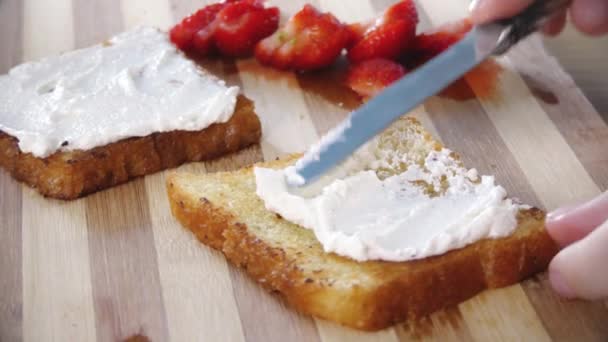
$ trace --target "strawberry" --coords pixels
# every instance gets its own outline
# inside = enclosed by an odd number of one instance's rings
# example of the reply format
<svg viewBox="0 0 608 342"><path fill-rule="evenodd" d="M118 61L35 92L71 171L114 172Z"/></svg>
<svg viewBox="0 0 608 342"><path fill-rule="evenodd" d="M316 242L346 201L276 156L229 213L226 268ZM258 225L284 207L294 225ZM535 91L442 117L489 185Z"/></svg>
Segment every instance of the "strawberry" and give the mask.
<svg viewBox="0 0 608 342"><path fill-rule="evenodd" d="M171 41L180 49L186 52L193 52L201 56L206 56L219 52L226 57L243 57L251 55L257 42L273 33L278 27L280 13L277 7L265 8L263 0L227 0L223 2L210 5L199 10L171 29L170 34Z"/></svg>
<svg viewBox="0 0 608 342"><path fill-rule="evenodd" d="M199 10L193 14L187 17L180 23L173 27L170 31L170 40L180 49L187 52L197 51L202 55L208 54L212 46L211 38L213 35L213 30L209 27L215 20L217 13L225 6L224 2L207 6ZM196 45L193 41L197 39ZM198 35L199 31L202 34Z"/></svg>
<svg viewBox="0 0 608 342"><path fill-rule="evenodd" d="M406 71L403 66L391 60L378 58L364 61L358 64L351 66L347 74L346 81L346 85L364 98L370 97L374 96L386 87L399 79L405 75Z"/></svg>
<svg viewBox="0 0 608 342"><path fill-rule="evenodd" d="M351 38L348 57L351 62L356 63L366 60L377 58L396 59L411 45L416 33L416 28L418 21L418 15L413 0L402 0L385 11L381 17L371 23L363 24L359 23L349 25L349 30Z"/></svg>
<svg viewBox="0 0 608 342"><path fill-rule="evenodd" d="M215 32L215 43L222 55L232 57L247 57L252 55L256 44L276 31L279 25L280 13L278 7L265 8L260 1L239 1L226 5L217 15L217 26Z"/></svg>
<svg viewBox="0 0 608 342"><path fill-rule="evenodd" d="M260 63L282 69L289 69L303 71L318 69L331 65L339 56L350 40L350 35L346 27L332 15L328 13L322 13L310 5L305 5L303 9L292 17L285 26L269 37L259 42L255 49L255 55Z"/></svg>
<svg viewBox="0 0 608 342"><path fill-rule="evenodd" d="M411 50L406 57L405 64L411 67L416 67L428 61L446 50L451 46L463 38L472 28L472 23L467 19L444 25L434 30L420 34L415 39Z"/></svg>

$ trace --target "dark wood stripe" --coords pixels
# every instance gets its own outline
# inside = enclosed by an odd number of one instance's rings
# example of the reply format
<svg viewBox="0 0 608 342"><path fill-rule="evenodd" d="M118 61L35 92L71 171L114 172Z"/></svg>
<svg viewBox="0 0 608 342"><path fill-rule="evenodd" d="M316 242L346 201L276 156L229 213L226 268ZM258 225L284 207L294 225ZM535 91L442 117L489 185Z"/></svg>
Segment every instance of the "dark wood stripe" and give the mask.
<svg viewBox="0 0 608 342"><path fill-rule="evenodd" d="M21 61L23 45L22 43L23 17L23 0L4 0L0 2L0 40L2 43L2 50L0 50L0 74L6 73L9 69L17 64Z"/></svg>
<svg viewBox="0 0 608 342"><path fill-rule="evenodd" d="M576 85L570 76L565 73L556 59L547 55L544 51L540 39L530 39L520 45L509 54L513 64L526 82L531 91L538 99L539 103L557 127L595 183L604 191L608 189L608 130L608 126L595 110L593 106Z"/></svg>
<svg viewBox="0 0 608 342"><path fill-rule="evenodd" d="M127 184L86 198L86 210L91 268L93 301L95 310L97 336L100 341L119 340L138 334L144 335L155 341L168 341L168 333L153 234L145 187L143 178Z"/></svg>
<svg viewBox="0 0 608 342"><path fill-rule="evenodd" d="M95 1L87 0L73 0L73 5L75 36L75 42L77 49L99 43L122 31L123 29L123 21L121 13L121 0L99 0Z"/></svg>
<svg viewBox="0 0 608 342"><path fill-rule="evenodd" d="M22 196L21 187L8 173L0 169L0 302L0 341L21 341L23 337L22 325L23 319L22 245L22 234L21 230L22 218ZM7 72L10 68L19 63L22 57L22 30L23 4L22 0L5 0L0 2L0 40L3 46L0 52L0 74Z"/></svg>
<svg viewBox="0 0 608 342"><path fill-rule="evenodd" d="M267 292L258 284L250 278L240 269L236 268L230 265L230 274L233 285L233 290L240 315L242 329L247 341L288 341L315 342L320 340L316 326L312 318L298 313L288 306L279 298Z"/></svg>
<svg viewBox="0 0 608 342"><path fill-rule="evenodd" d="M0 249L1 253L0 260L0 341L20 341L22 337L22 325L23 321L22 308L23 299L22 280L22 251L21 214L22 197L21 186L15 181L4 170L0 170Z"/></svg>

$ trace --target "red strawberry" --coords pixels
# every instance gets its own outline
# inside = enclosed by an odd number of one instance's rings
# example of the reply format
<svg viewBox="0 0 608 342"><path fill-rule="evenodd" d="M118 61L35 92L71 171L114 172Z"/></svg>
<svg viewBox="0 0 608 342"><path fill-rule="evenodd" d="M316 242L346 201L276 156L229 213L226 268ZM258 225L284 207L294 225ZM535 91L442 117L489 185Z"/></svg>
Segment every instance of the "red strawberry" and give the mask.
<svg viewBox="0 0 608 342"><path fill-rule="evenodd" d="M213 30L208 27L214 22L214 21L218 12L225 6L224 2L219 4L212 4L201 9L186 18L180 23L173 27L170 32L170 39L179 49L188 52L195 50L202 55L207 55L212 44L210 39L213 34ZM198 43L194 44L195 36L201 31L207 31L205 32L201 32L200 37L196 38Z"/></svg>
<svg viewBox="0 0 608 342"><path fill-rule="evenodd" d="M374 96L386 87L401 78L406 74L406 70L399 64L390 60L377 58L365 61L350 67L347 75L346 82L347 86L364 98L370 97Z"/></svg>
<svg viewBox="0 0 608 342"><path fill-rule="evenodd" d="M351 46L349 50L348 57L351 62L356 63L366 60L377 58L396 59L410 46L415 36L418 17L415 5L413 0L402 0L385 11L382 17L372 23L364 24L354 24L349 26L351 38Z"/></svg>
<svg viewBox="0 0 608 342"><path fill-rule="evenodd" d="M472 28L472 23L467 19L456 22L447 24L428 32L418 35L415 39L411 51L406 57L406 64L411 67L416 67L424 63L438 55L463 38Z"/></svg>
<svg viewBox="0 0 608 342"><path fill-rule="evenodd" d="M255 48L255 56L261 63L281 69L290 69L302 71L318 69L331 65L339 56L350 40L350 35L345 26L329 13L321 13L311 5L305 5L303 9L292 17L285 26L269 37L261 41Z"/></svg>
<svg viewBox="0 0 608 342"><path fill-rule="evenodd" d="M266 8L265 9L261 1L240 1L226 5L217 15L217 26L215 32L215 43L222 55L232 57L246 57L252 55L256 44L276 31L278 27L280 17L280 13L278 7Z"/></svg>

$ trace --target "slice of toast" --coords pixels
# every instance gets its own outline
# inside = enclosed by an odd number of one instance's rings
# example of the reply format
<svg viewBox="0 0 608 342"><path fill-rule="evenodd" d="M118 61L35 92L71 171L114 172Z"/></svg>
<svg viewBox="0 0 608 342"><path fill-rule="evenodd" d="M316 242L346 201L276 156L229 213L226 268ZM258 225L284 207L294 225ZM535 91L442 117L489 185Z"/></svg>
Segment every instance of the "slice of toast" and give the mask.
<svg viewBox="0 0 608 342"><path fill-rule="evenodd" d="M291 223L265 209L264 203L257 197L255 179L251 167L235 172L208 174L172 173L166 181L173 215L202 242L224 253L231 262L241 267L266 288L279 294L299 311L360 329L379 330L401 321L415 319L446 307L460 303L485 289L507 286L545 269L558 249L544 229L544 213L537 209L521 210L518 215L518 226L513 234L505 238L483 240L468 246L439 256L407 262L356 261L323 251L313 232ZM442 148L414 119L402 119L396 126L383 134L381 142L385 152L407 153L412 161L420 165L431 150ZM396 163L392 168L378 172L380 177L404 171L409 166ZM295 157L289 159L261 164L265 167L282 168L293 162ZM386 153L378 157L391 159Z"/></svg>
<svg viewBox="0 0 608 342"><path fill-rule="evenodd" d="M11 173L13 177L38 190L42 195L63 200L70 200L129 181L131 179L181 165L185 163L212 159L244 148L259 142L261 135L261 124L255 112L253 102L243 96L238 96L234 114L226 123L214 124L200 131L176 131L152 134L144 137L129 138L103 146L84 151L57 152L45 158L38 158L29 153L20 152L16 138L0 131L0 165Z"/></svg>

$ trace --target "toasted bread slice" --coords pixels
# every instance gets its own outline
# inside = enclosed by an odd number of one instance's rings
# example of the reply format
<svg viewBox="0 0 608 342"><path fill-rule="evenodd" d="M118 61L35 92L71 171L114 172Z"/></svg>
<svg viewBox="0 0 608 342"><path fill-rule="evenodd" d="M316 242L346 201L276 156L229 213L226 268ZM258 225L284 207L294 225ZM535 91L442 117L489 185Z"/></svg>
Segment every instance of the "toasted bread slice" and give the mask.
<svg viewBox="0 0 608 342"><path fill-rule="evenodd" d="M29 153L22 153L19 148L17 139L0 130L0 166L6 169L17 179L36 189L45 196L67 200L73 199L126 182L133 178L157 172L161 170L178 166L184 163L212 159L241 149L259 142L261 135L261 124L254 110L253 102L243 96L239 95L234 114L228 122L220 124L214 124L200 131L177 131L153 134L143 137L125 139L111 144L84 151L58 152L46 158L38 158Z"/></svg>
<svg viewBox="0 0 608 342"><path fill-rule="evenodd" d="M360 329L377 330L408 319L415 319L463 301L485 289L508 286L544 269L558 249L544 229L544 213L537 209L521 210L518 215L518 228L507 238L480 241L461 249L438 256L409 262L360 262L325 252L311 231L289 222L266 210L263 202L257 197L255 179L251 167L235 172L208 174L174 173L168 177L167 184L172 211L176 218L202 242L224 253L231 262L241 267L266 288L279 294L299 311ZM402 119L396 129L400 134L385 133L382 142L386 151L393 149L398 153L408 153L414 162L421 163L431 150L442 147L413 119ZM283 168L294 160L290 159L261 164L266 167ZM396 163L392 169L383 171L386 176L402 171L409 166ZM386 155L378 157L391 158Z"/></svg>

